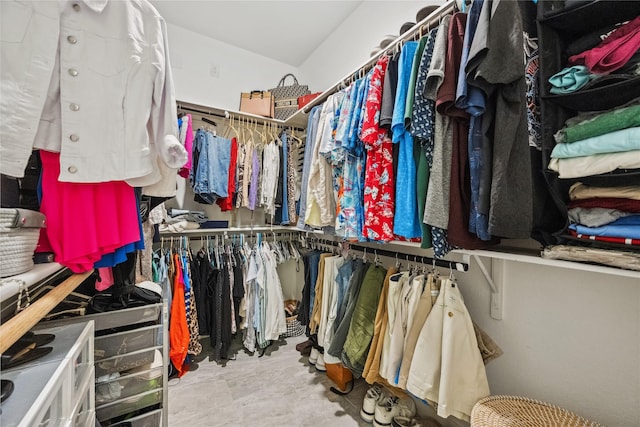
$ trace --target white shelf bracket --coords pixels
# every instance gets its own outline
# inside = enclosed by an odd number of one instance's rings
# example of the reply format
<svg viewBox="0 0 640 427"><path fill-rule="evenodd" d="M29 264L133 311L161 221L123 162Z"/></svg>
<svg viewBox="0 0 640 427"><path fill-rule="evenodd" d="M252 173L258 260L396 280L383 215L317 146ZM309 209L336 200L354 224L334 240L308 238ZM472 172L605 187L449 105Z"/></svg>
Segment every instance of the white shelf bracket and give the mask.
<svg viewBox="0 0 640 427"><path fill-rule="evenodd" d="M503 316L503 288L504 266L504 260L498 259L490 258L491 266L491 272L488 271L482 259L478 255L472 254L472 257L479 267L481 272L490 288L491 292L490 303L490 314L493 319L502 320Z"/></svg>

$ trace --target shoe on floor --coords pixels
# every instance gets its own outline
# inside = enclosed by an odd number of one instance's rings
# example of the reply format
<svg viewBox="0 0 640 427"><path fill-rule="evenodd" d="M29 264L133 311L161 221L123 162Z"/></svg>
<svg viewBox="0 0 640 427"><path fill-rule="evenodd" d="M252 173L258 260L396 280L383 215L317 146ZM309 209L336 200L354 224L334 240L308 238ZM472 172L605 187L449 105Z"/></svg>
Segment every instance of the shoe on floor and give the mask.
<svg viewBox="0 0 640 427"><path fill-rule="evenodd" d="M396 416L407 418L411 419L411 418L415 417L416 413L416 407L415 402L411 398L407 396L402 398L397 401L397 407Z"/></svg>
<svg viewBox="0 0 640 427"><path fill-rule="evenodd" d="M300 352L301 354L305 355L309 355L310 352L313 345L313 342L309 339L305 341L296 345L296 350Z"/></svg>
<svg viewBox="0 0 640 427"><path fill-rule="evenodd" d="M391 427L393 418L397 416L399 408L398 405L398 398L394 396L390 396L378 402L375 408L374 414L373 425L375 427Z"/></svg>
<svg viewBox="0 0 640 427"><path fill-rule="evenodd" d="M428 418L422 422L421 422L416 419L409 417L397 416L392 419L392 427L442 427L442 425L436 420L432 418Z"/></svg>
<svg viewBox="0 0 640 427"><path fill-rule="evenodd" d="M321 353L319 353L315 364L316 370L320 371L321 372L326 372L326 368L324 360L324 355Z"/></svg>
<svg viewBox="0 0 640 427"><path fill-rule="evenodd" d="M311 350L309 357L309 364L314 365L316 364L318 357L320 353L318 349L314 347Z"/></svg>
<svg viewBox="0 0 640 427"><path fill-rule="evenodd" d="M420 425L415 419L407 417L397 416L393 418L392 423L392 427L421 427L421 423Z"/></svg>
<svg viewBox="0 0 640 427"><path fill-rule="evenodd" d="M375 410L378 402L386 398L386 394L382 388L377 385L373 385L375 386L370 387L365 395L360 413L361 417L365 422L370 423L374 422Z"/></svg>

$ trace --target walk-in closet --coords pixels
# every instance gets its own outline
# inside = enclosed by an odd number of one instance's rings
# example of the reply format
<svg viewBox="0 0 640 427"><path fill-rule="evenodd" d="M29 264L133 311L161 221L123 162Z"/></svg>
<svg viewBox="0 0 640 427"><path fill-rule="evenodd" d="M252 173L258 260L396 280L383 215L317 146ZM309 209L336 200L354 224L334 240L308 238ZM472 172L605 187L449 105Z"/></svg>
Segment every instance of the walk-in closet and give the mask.
<svg viewBox="0 0 640 427"><path fill-rule="evenodd" d="M640 2L591 0L265 1L90 0L29 1L2 0L1 7L0 177L0 423L1 427L332 426L417 427L640 426Z"/></svg>

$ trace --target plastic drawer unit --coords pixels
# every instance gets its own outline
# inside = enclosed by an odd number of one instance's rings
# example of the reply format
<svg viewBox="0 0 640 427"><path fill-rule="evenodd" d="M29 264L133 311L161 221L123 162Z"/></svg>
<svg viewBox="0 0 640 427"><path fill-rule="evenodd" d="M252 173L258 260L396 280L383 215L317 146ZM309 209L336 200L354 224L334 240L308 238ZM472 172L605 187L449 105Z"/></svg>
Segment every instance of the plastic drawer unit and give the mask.
<svg viewBox="0 0 640 427"><path fill-rule="evenodd" d="M112 427L156 427L161 425L162 415L162 410L155 410L150 412L146 413L116 424L112 424Z"/></svg>
<svg viewBox="0 0 640 427"><path fill-rule="evenodd" d="M35 330L39 333L55 333L55 340L49 344L53 349L49 354L33 362L2 372L2 378L10 380L14 383L14 390L10 397L1 405L0 424L4 427L30 427L34 426L63 427L78 425L77 421L82 421L86 425L93 425L95 421L95 407L94 394L91 386L94 381L93 358L93 322L85 322L68 326Z"/></svg>
<svg viewBox="0 0 640 427"><path fill-rule="evenodd" d="M162 387L162 366L137 373L126 374L114 374L107 376L108 378L101 382L99 377L96 381L96 406L107 404L121 399L130 397L144 392Z"/></svg>
<svg viewBox="0 0 640 427"><path fill-rule="evenodd" d="M147 414L137 415L147 408L155 411L159 403L163 408L158 410L162 414L166 405L166 386L165 361L162 356L165 352L163 315L163 303L89 315L73 318L63 319L42 323L50 328L91 319L95 324L95 335L92 350L95 383L91 385L95 396L95 419L108 425L123 418L129 419L147 416ZM88 411L80 407L75 413L77 418L76 425L83 425L85 415ZM142 425L158 421L151 414ZM161 424L149 424L155 427ZM159 415L161 421L163 417Z"/></svg>
<svg viewBox="0 0 640 427"><path fill-rule="evenodd" d="M118 400L108 404L102 405L96 408L96 418L100 421L108 420L161 403L163 399L163 391L160 387L159 389L144 392L134 396Z"/></svg>

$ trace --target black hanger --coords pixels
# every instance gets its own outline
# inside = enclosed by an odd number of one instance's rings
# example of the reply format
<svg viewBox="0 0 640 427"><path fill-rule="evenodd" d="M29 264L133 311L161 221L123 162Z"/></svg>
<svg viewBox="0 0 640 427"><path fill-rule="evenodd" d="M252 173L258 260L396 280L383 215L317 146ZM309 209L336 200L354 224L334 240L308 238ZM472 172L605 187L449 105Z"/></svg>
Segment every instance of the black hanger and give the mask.
<svg viewBox="0 0 640 427"><path fill-rule="evenodd" d="M214 122L215 121L209 119L205 117L202 117L202 121L211 125L216 126L218 125Z"/></svg>

